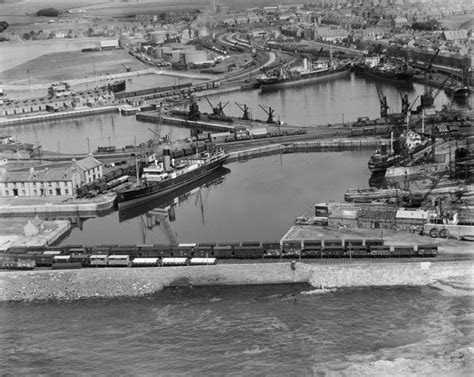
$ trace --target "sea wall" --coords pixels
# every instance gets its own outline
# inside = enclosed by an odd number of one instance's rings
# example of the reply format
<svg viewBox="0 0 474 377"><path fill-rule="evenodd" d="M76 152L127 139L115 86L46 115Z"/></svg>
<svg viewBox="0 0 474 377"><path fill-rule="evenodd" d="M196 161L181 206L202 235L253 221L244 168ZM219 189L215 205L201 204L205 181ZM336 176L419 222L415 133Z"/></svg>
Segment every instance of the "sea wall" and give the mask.
<svg viewBox="0 0 474 377"><path fill-rule="evenodd" d="M469 275L472 271L473 264L469 262L451 262L435 263L423 262L382 264L325 265L296 263L282 262L283 263L224 264L209 266L154 268L112 268L50 271L49 270L0 272L0 301L24 301L53 299L62 300L101 297L140 296L154 293L168 286L233 285L277 284L294 283L309 283L316 287L328 288L341 287L407 285L423 285L433 283L438 280Z"/></svg>

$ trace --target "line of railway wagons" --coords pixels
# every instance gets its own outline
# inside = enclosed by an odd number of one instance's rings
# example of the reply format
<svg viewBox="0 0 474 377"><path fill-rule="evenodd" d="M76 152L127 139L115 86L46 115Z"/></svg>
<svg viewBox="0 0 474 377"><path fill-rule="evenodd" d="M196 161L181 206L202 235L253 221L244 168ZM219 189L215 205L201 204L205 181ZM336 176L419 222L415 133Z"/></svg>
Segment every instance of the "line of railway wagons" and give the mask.
<svg viewBox="0 0 474 377"><path fill-rule="evenodd" d="M281 242L257 242L184 243L176 245L110 245L88 246L76 245L42 248L32 248L18 247L10 248L4 256L9 261L34 261L34 266L60 268L139 266L193 265L214 264L220 259L277 259L342 258L383 258L436 257L438 253L438 248L436 244L414 245L385 245L382 239L326 239L322 240L288 240Z"/></svg>
<svg viewBox="0 0 474 377"><path fill-rule="evenodd" d="M192 92L199 91L216 88L220 86L220 82L216 80L214 81L209 81L201 84L197 84L187 83L163 87L158 87L139 90L131 92L124 92L115 94L116 99L121 99L142 96L150 96L148 98L158 98L170 95L174 95L187 94L188 92Z"/></svg>

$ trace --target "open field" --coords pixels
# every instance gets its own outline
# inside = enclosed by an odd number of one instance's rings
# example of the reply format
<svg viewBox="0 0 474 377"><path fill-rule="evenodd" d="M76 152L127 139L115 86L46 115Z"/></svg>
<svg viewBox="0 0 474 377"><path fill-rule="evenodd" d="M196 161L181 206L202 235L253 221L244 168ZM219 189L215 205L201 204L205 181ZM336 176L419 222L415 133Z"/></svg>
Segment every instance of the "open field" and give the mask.
<svg viewBox="0 0 474 377"><path fill-rule="evenodd" d="M31 84L83 78L125 72L124 65L133 71L150 68L143 63L139 61L130 55L124 50L110 50L108 51L92 52L84 53L80 51L58 52L41 56L0 73L0 81L5 84L20 84L29 85L28 70L29 72Z"/></svg>

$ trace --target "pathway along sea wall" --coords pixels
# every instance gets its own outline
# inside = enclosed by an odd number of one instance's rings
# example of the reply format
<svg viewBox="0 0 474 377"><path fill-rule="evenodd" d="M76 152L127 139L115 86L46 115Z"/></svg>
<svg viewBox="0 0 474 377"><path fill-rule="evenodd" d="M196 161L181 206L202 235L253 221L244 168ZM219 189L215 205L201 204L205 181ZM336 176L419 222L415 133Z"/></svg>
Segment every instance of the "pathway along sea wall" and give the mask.
<svg viewBox="0 0 474 377"><path fill-rule="evenodd" d="M25 301L54 299L59 300L67 300L85 298L127 297L152 294L168 286L237 285L249 285L299 283L308 283L317 288L322 287L326 288L405 285L424 285L450 278L470 276L473 270L473 262L440 262L384 263L379 265L359 263L347 265L325 265L285 262L283 263L237 264L226 264L207 266L152 268L113 268L70 270L5 271L0 273L0 301Z"/></svg>

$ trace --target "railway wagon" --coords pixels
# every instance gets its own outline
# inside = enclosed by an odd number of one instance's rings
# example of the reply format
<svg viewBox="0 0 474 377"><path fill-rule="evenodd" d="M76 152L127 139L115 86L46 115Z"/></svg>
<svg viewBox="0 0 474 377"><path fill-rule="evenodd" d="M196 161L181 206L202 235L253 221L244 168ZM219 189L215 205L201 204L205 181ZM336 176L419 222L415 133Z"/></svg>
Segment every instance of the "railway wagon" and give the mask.
<svg viewBox="0 0 474 377"><path fill-rule="evenodd" d="M346 249L349 247L360 246L364 245L364 240L362 239L344 239L344 245Z"/></svg>
<svg viewBox="0 0 474 377"><path fill-rule="evenodd" d="M330 258L340 258L344 257L345 253L345 249L344 246L340 245L330 245L328 246L324 246L323 251L323 257Z"/></svg>
<svg viewBox="0 0 474 377"><path fill-rule="evenodd" d="M301 253L302 249L302 240L286 240L282 242L282 257L285 258L292 258L299 257Z"/></svg>
<svg viewBox="0 0 474 377"><path fill-rule="evenodd" d="M369 248L371 258L372 257L389 257L391 254L391 247L387 245L371 245Z"/></svg>
<svg viewBox="0 0 474 377"><path fill-rule="evenodd" d="M63 263L61 264L67 263L71 263L71 256L69 255L57 255L53 256L53 265L59 263Z"/></svg>
<svg viewBox="0 0 474 377"><path fill-rule="evenodd" d="M412 245L410 246L392 246L391 251L391 256L396 257L411 257L415 255L414 246Z"/></svg>
<svg viewBox="0 0 474 377"><path fill-rule="evenodd" d="M130 265L130 257L127 255L123 255L111 254L113 255L109 255L107 261L107 265L113 267L129 267Z"/></svg>
<svg viewBox="0 0 474 377"><path fill-rule="evenodd" d="M97 254L93 255L90 255L90 266L93 267L104 267L108 265L108 255L102 254Z"/></svg>
<svg viewBox="0 0 474 377"><path fill-rule="evenodd" d="M160 265L161 263L160 258L140 257L138 258L134 258L132 261L132 266L135 267L156 267Z"/></svg>
<svg viewBox="0 0 474 377"><path fill-rule="evenodd" d="M81 263L77 262L56 262L58 263L53 263L53 265L51 267L52 270L56 270L73 269L80 269L83 267Z"/></svg>
<svg viewBox="0 0 474 377"><path fill-rule="evenodd" d="M189 259L189 265L215 265L216 263L216 258L205 258L195 257Z"/></svg>
<svg viewBox="0 0 474 377"><path fill-rule="evenodd" d="M38 254L32 257L38 267L51 267L53 263L54 259L54 255L42 254Z"/></svg>
<svg viewBox="0 0 474 377"><path fill-rule="evenodd" d="M177 247L173 248L173 254L174 256L185 257L191 257L194 250L196 246L196 243L179 243Z"/></svg>
<svg viewBox="0 0 474 377"><path fill-rule="evenodd" d="M213 254L213 256L219 259L228 259L232 258L233 249L232 245L216 245L213 249L214 256Z"/></svg>
<svg viewBox="0 0 474 377"><path fill-rule="evenodd" d="M438 254L438 245L434 244L421 244L423 245L418 245L417 248L416 255L424 257L436 257Z"/></svg>
<svg viewBox="0 0 474 377"><path fill-rule="evenodd" d="M350 247L346 246L345 251L345 256L351 258L365 258L370 256L369 250L367 246L363 245L356 245Z"/></svg>
<svg viewBox="0 0 474 377"><path fill-rule="evenodd" d="M164 257L166 258L162 258L162 266L178 266L187 265L188 263L188 258L184 257Z"/></svg>
<svg viewBox="0 0 474 377"><path fill-rule="evenodd" d="M301 257L306 258L321 258L322 254L322 240L303 240L303 250L301 254Z"/></svg>
<svg viewBox="0 0 474 377"><path fill-rule="evenodd" d="M254 259L263 258L264 254L264 250L262 246L260 245L258 246L235 246L233 250L233 257L239 259Z"/></svg>
<svg viewBox="0 0 474 377"><path fill-rule="evenodd" d="M90 254L83 253L77 254L73 253L69 256L71 256L71 263L80 263L82 267L90 267Z"/></svg>
<svg viewBox="0 0 474 377"><path fill-rule="evenodd" d="M370 249L370 246L375 246L384 245L384 240L382 239L365 239L365 245L369 247Z"/></svg>
<svg viewBox="0 0 474 377"><path fill-rule="evenodd" d="M270 258L280 258L281 256L281 246L279 242L263 242L261 243L263 250L264 248L264 256Z"/></svg>
<svg viewBox="0 0 474 377"><path fill-rule="evenodd" d="M207 257L214 256L213 247L211 246L207 246L197 245L191 253L191 256L194 257Z"/></svg>
<svg viewBox="0 0 474 377"><path fill-rule="evenodd" d="M315 245L310 248L305 248L301 253L301 257L304 258L321 258L323 254L323 250L322 246L319 246L319 247Z"/></svg>
<svg viewBox="0 0 474 377"><path fill-rule="evenodd" d="M344 243L342 239L324 239L323 242L323 246L324 248L334 246L343 247Z"/></svg>
<svg viewBox="0 0 474 377"><path fill-rule="evenodd" d="M158 255L158 248L154 245L146 245L142 244L144 245L137 245L137 249L138 255L136 256L143 257L157 257Z"/></svg>
<svg viewBox="0 0 474 377"><path fill-rule="evenodd" d="M114 254L119 255L129 255L131 259L132 258L139 257L139 249L137 245L120 245L115 249L113 250Z"/></svg>

